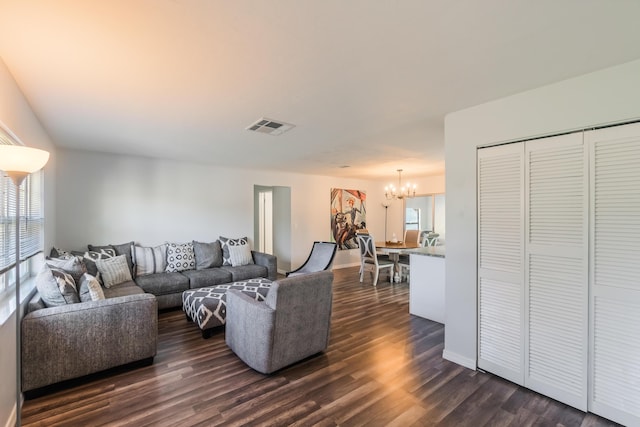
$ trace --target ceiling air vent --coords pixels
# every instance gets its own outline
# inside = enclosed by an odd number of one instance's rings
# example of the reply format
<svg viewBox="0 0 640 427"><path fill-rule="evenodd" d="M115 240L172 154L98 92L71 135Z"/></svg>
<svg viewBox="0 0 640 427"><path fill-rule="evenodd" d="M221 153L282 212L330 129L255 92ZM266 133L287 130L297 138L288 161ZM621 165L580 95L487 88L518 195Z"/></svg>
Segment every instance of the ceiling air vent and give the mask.
<svg viewBox="0 0 640 427"><path fill-rule="evenodd" d="M289 130L295 127L295 125L287 123L266 118L262 118L257 121L245 129L252 131L263 133L271 135L280 135Z"/></svg>

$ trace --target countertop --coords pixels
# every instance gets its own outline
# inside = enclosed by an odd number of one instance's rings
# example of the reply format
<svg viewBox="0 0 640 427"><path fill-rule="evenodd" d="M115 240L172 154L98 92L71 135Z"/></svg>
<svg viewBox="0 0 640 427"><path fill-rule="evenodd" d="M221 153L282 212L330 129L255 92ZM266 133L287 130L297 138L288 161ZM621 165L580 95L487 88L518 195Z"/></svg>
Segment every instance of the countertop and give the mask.
<svg viewBox="0 0 640 427"><path fill-rule="evenodd" d="M402 251L403 253L410 254L426 256L438 257L445 258L445 246L433 246L431 247L424 247L412 249L407 249Z"/></svg>

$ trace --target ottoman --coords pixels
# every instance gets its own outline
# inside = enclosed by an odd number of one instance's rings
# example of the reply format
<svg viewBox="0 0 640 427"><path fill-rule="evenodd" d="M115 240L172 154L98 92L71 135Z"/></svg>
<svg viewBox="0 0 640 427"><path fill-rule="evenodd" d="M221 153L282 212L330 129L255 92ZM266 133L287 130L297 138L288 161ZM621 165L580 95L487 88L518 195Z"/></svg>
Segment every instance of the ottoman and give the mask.
<svg viewBox="0 0 640 427"><path fill-rule="evenodd" d="M271 285L271 280L264 278L256 278L216 286L187 290L182 293L182 307L188 320L195 322L201 330L203 338L210 338L213 328L226 324L226 291L229 289L236 289L253 298L258 301L264 301Z"/></svg>

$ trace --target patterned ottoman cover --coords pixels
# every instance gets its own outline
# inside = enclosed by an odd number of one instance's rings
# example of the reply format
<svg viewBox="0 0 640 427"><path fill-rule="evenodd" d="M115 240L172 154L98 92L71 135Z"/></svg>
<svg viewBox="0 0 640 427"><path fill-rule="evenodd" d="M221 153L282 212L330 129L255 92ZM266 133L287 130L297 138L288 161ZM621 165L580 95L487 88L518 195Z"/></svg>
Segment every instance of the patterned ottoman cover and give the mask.
<svg viewBox="0 0 640 427"><path fill-rule="evenodd" d="M182 293L183 310L190 319L198 324L199 328L203 331L217 326L224 325L226 321L226 291L229 289L236 289L253 298L258 301L264 301L271 285L271 280L264 278L256 278L237 282L209 287L187 290Z"/></svg>

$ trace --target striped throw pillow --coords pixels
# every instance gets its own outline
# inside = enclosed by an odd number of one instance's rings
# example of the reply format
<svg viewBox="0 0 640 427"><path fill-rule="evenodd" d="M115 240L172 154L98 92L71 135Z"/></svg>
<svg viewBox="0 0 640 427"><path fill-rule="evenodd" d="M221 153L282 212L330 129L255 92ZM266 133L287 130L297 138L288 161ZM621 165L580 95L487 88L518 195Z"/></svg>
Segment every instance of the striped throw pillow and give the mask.
<svg viewBox="0 0 640 427"><path fill-rule="evenodd" d="M134 265L136 265L136 275L139 276L164 272L166 268L166 256L167 249L166 245L161 245L154 247L147 247L133 246Z"/></svg>
<svg viewBox="0 0 640 427"><path fill-rule="evenodd" d="M129 281L132 281L131 273L129 269L125 255L122 255L111 258L95 260L97 268L101 274L104 285L107 288Z"/></svg>
<svg viewBox="0 0 640 427"><path fill-rule="evenodd" d="M230 261L232 266L242 266L249 265L254 263L251 252L250 246L246 243L245 245L229 246Z"/></svg>

